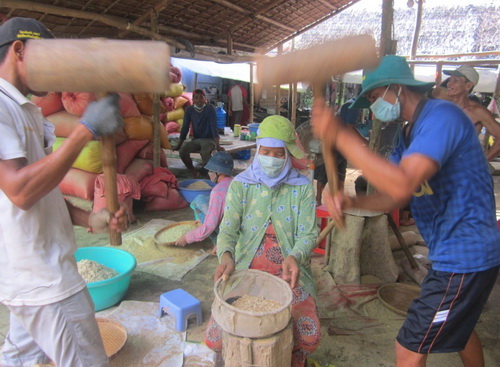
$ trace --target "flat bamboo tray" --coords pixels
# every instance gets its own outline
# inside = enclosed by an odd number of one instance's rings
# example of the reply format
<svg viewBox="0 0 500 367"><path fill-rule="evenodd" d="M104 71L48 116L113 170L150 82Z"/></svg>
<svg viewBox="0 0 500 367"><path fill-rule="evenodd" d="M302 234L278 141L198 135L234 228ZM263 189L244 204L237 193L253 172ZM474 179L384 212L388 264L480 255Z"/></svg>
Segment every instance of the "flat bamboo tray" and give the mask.
<svg viewBox="0 0 500 367"><path fill-rule="evenodd" d="M125 344L127 340L127 332L125 327L120 323L114 320L106 318L96 318L101 336L103 341L105 351L108 358L111 358L115 355L122 349Z"/></svg>
<svg viewBox="0 0 500 367"><path fill-rule="evenodd" d="M414 285L403 283L387 283L378 288L377 293L379 299L383 305L392 311L400 315L405 316L407 315L407 311L412 301L420 295L420 287Z"/></svg>
<svg viewBox="0 0 500 367"><path fill-rule="evenodd" d="M171 246L175 244L178 238L172 241L173 240L165 240L166 234L167 232L173 228L183 225L191 225L193 229L187 230L184 234L189 232L191 230L199 227L202 224L198 221L183 221L171 224L170 224L156 232L154 236L154 240L156 245L159 246Z"/></svg>

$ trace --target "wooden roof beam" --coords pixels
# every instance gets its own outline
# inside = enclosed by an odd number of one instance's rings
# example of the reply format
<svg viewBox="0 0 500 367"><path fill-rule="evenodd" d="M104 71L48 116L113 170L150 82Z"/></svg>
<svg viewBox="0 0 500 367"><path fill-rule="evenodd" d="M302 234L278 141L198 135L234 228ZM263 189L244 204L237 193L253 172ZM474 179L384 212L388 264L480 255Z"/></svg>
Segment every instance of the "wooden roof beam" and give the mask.
<svg viewBox="0 0 500 367"><path fill-rule="evenodd" d="M187 47L183 44L170 37L163 36L141 27L136 26L121 18L102 15L85 11L65 8L23 0L2 0L2 6L8 8L13 8L26 10L60 16L77 18L100 22L118 29L132 31L150 39L163 41L172 46L187 51ZM248 57L231 56L227 55L221 55L199 49L195 49L197 54L217 58L228 61L241 62Z"/></svg>
<svg viewBox="0 0 500 367"><path fill-rule="evenodd" d="M143 22L144 22L151 19L151 15L154 14L158 14L167 7L167 5L173 0L162 0L157 3L151 8L135 20L132 24L137 26L141 26ZM128 31L124 31L117 34L120 38L124 36L128 33Z"/></svg>
<svg viewBox="0 0 500 367"><path fill-rule="evenodd" d="M297 31L293 28L273 20L260 14L264 13L260 10L255 13L251 13L251 12L245 9L226 0L212 0L212 1L228 8L236 11L240 13L244 13L249 18L246 19L246 23L256 18L263 21L274 25L278 27L286 30L290 32L294 32ZM282 0L277 1L282 3ZM239 27L242 25L240 24L237 26Z"/></svg>

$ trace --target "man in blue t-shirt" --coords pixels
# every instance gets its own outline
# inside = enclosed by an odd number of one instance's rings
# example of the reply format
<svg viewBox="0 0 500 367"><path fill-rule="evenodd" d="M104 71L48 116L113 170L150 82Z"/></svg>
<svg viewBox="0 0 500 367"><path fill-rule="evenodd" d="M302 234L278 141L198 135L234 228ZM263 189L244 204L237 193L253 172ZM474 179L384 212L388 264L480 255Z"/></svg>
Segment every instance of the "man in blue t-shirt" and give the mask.
<svg viewBox="0 0 500 367"><path fill-rule="evenodd" d="M342 209L353 207L387 212L395 208L404 206L409 201L417 226L428 247L432 266L421 285L421 295L410 305L406 320L398 334L396 342L396 366L425 366L428 353L458 352L465 366L484 366L484 361L481 344L474 328L497 278L500 262L500 233L496 225L493 182L488 170L488 166L472 124L462 110L450 102L442 100L426 100L425 94L434 84L415 80L406 60L398 56L390 55L383 58L378 68L365 74L360 95L351 108L370 108L378 120L392 121L400 117L407 122L401 132L390 162L361 145L353 133L342 125L323 105L324 101L316 100L313 112L313 127L315 134L332 143L353 165L362 170L365 177L377 190L376 194L351 198L339 193L334 197L325 196L332 219L337 220L342 216Z"/></svg>
<svg viewBox="0 0 500 367"><path fill-rule="evenodd" d="M186 166L192 173L195 178L199 177L199 172L194 168L192 160L190 156L191 153L200 153L203 167L208 161L214 150L221 151L225 150L219 145L219 135L217 131L217 121L216 110L211 104L207 104L206 96L204 91L200 89L196 89L193 93L193 105L186 109L180 135L179 143L175 150L179 150L179 154L181 159ZM191 140L185 141L189 133Z"/></svg>

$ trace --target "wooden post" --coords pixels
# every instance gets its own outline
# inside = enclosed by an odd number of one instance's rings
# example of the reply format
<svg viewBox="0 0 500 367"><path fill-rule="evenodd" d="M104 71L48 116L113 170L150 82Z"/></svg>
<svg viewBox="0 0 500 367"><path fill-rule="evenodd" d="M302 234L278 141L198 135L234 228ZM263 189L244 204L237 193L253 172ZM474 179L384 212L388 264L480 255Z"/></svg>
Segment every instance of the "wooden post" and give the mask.
<svg viewBox="0 0 500 367"><path fill-rule="evenodd" d="M297 117L297 82L293 82L295 83L292 83L292 92L291 115L290 119L294 127L295 125L296 127Z"/></svg>
<svg viewBox="0 0 500 367"><path fill-rule="evenodd" d="M438 88L442 81L442 67L443 65L441 61L438 61L436 65L436 74L435 79L436 85Z"/></svg>
<svg viewBox="0 0 500 367"><path fill-rule="evenodd" d="M415 27L413 37L411 48L411 60L415 60L417 51L419 34L422 20L423 6L423 0L416 0L417 4L418 4L417 11ZM414 66L413 62L410 66L410 67L412 71L414 70Z"/></svg>
<svg viewBox="0 0 500 367"><path fill-rule="evenodd" d="M381 57L396 52L393 48L394 45L392 41L393 13L394 13L393 4L393 0L383 0L382 13L382 18L380 52ZM380 134L382 127L382 122L374 117L372 124L372 128L369 140L369 146L374 152L378 153L380 149ZM367 190L367 194L373 193L374 189L370 183L368 183Z"/></svg>
<svg viewBox="0 0 500 367"><path fill-rule="evenodd" d="M228 55L232 55L233 53L233 41L231 31L228 31L227 34L227 53Z"/></svg>
<svg viewBox="0 0 500 367"><path fill-rule="evenodd" d="M281 92L280 88L280 84L276 84L278 85L275 85L275 113L276 115L280 115L280 107L281 109L280 98ZM282 55L283 51L283 46L284 45L280 44L278 46L278 56L281 55Z"/></svg>
<svg viewBox="0 0 500 367"><path fill-rule="evenodd" d="M152 97L153 101L153 167L160 167L160 151L161 147L160 136L160 129L159 108L160 98L159 94L154 93ZM156 13L151 13L151 31L157 33L158 31L158 17ZM163 126L160 127L163 128Z"/></svg>
<svg viewBox="0 0 500 367"><path fill-rule="evenodd" d="M233 335L223 330L223 355L226 367L250 367L254 366L265 367L289 367L291 363L293 344L293 335L292 322L283 330L267 338L247 338Z"/></svg>
<svg viewBox="0 0 500 367"><path fill-rule="evenodd" d="M393 14L394 13L393 4L393 0L383 0L382 9L382 22L381 27L380 50L380 55L383 56L390 54L393 48L392 41Z"/></svg>
<svg viewBox="0 0 500 367"><path fill-rule="evenodd" d="M250 71L250 75L249 96L250 101L249 106L249 123L253 123L254 121L254 104L255 106L254 97L254 65L253 63L249 63Z"/></svg>

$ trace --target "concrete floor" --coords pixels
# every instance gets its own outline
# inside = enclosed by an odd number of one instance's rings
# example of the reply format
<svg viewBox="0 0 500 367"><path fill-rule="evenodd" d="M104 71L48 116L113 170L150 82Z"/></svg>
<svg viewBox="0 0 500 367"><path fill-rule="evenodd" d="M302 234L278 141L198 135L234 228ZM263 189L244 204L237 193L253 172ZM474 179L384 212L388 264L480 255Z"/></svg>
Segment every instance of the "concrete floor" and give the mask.
<svg viewBox="0 0 500 367"><path fill-rule="evenodd" d="M377 329L377 333L346 335L328 335L328 324L322 324L322 338L320 346L310 357L320 362L321 366L328 366L328 362L337 367L386 367L394 365L394 339L405 318L382 306L381 301L375 300L368 303L361 309L364 314L381 322L383 326ZM216 257L208 257L187 274L181 281L175 281L136 270L132 277L130 288L124 299L154 302L158 302L159 295L171 289L182 288L202 301L203 320L208 320L214 295L211 281L217 262ZM476 329L483 343L487 367L500 367L500 352L498 348L500 335L500 278L499 278ZM162 212L135 212L138 220L131 229L139 228L150 220L156 218L161 218L175 221L192 220L193 215L189 208ZM428 367L451 367L462 366L457 353L438 355L431 355L428 360ZM107 243L107 235L86 234L85 229L75 227L78 245L82 247ZM0 339L1 343L8 328L8 312L4 306L0 306ZM497 217L500 217L500 176L494 176L497 205ZM194 328L187 335L188 340L200 340L203 327ZM324 259L316 254L313 263L317 270L321 269ZM401 258L400 250L393 253L396 258ZM401 229L417 230L414 226ZM355 175L356 171L350 170L351 174ZM211 248L208 243L205 248Z"/></svg>

